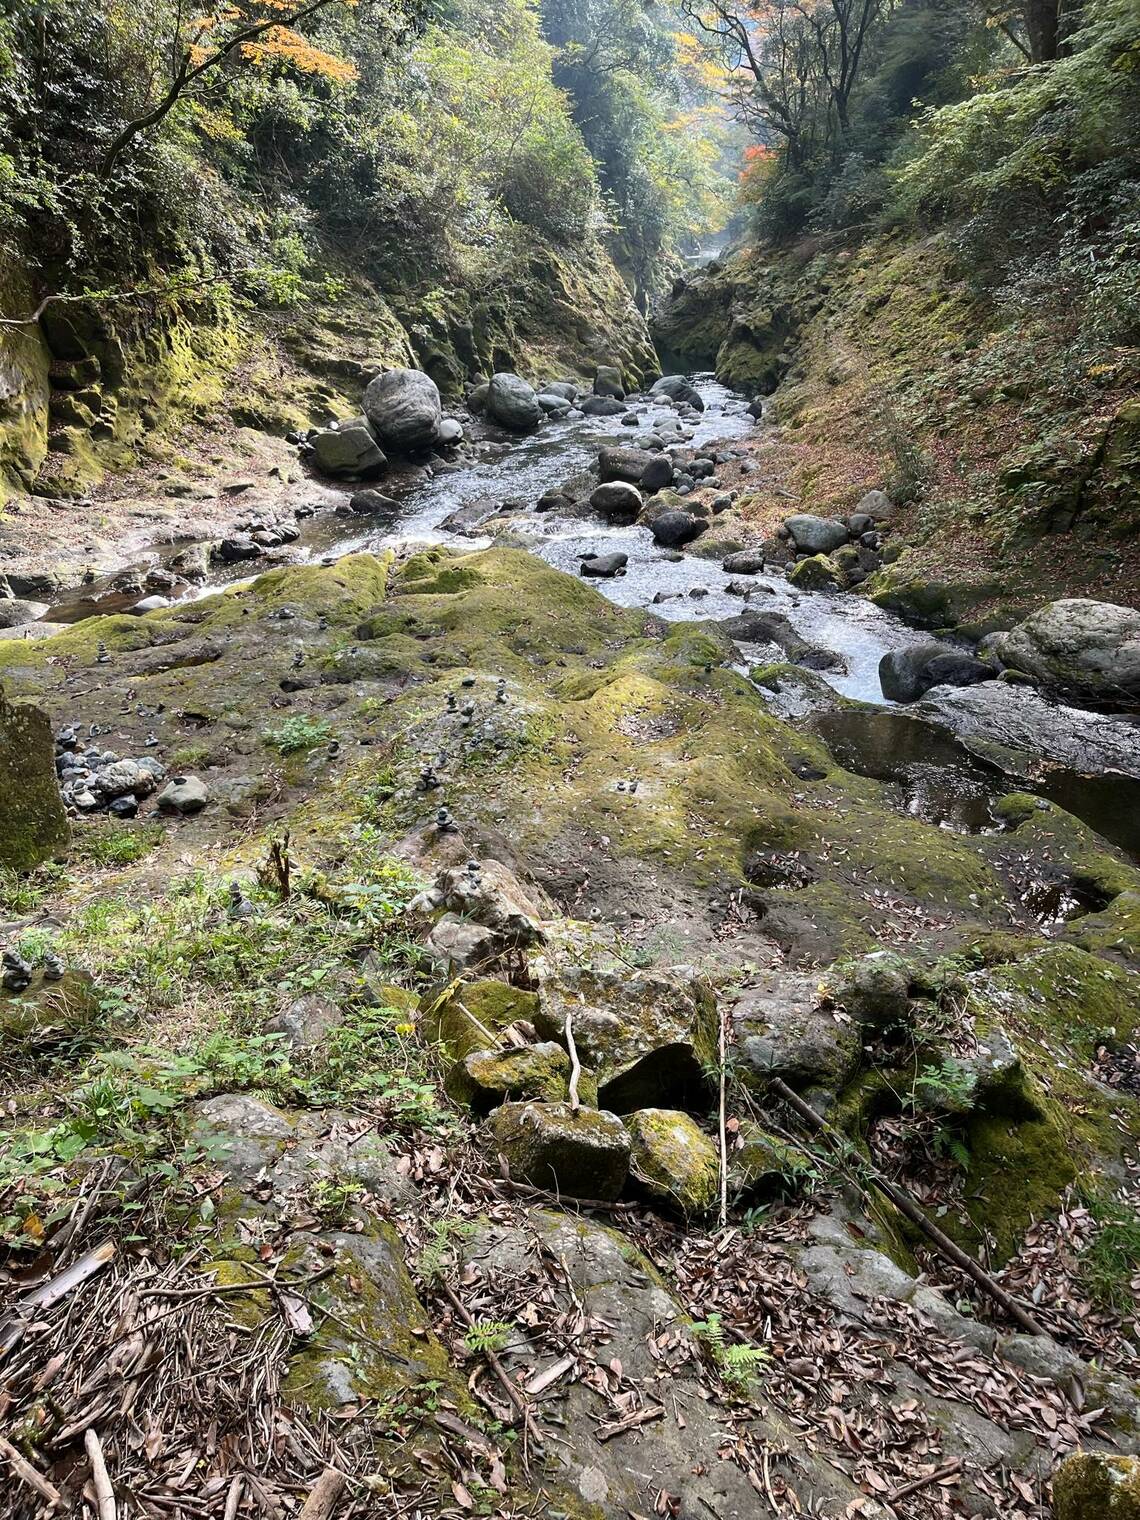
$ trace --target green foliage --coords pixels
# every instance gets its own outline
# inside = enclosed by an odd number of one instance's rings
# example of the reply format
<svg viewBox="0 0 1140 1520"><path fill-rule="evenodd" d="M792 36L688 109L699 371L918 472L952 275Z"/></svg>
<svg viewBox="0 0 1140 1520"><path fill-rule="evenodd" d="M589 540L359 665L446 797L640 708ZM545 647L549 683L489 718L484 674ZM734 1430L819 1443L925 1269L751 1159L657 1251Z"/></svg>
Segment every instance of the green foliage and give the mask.
<svg viewBox="0 0 1140 1520"><path fill-rule="evenodd" d="M99 867L118 867L130 865L145 857L164 836L160 825L145 825L133 826L114 824L100 824L74 834L72 840L72 853L76 858L86 860Z"/></svg>
<svg viewBox="0 0 1140 1520"><path fill-rule="evenodd" d="M760 1370L769 1359L769 1353L762 1348L732 1341L725 1330L722 1314L713 1312L705 1320L691 1322L689 1328L710 1353L721 1376L728 1385L743 1396L749 1394Z"/></svg>
<svg viewBox="0 0 1140 1520"><path fill-rule="evenodd" d="M14 916L29 914L40 908L51 892L59 887L66 879L66 872L63 866L50 862L39 865L29 872L20 872L8 867L0 867L0 912Z"/></svg>
<svg viewBox="0 0 1140 1520"><path fill-rule="evenodd" d="M263 738L283 755L287 755L307 751L328 740L332 731L328 721L321 719L313 719L299 715L284 720L278 727L266 730Z"/></svg>
<svg viewBox="0 0 1140 1520"><path fill-rule="evenodd" d="M475 1321L465 1332L464 1341L467 1350L473 1355L482 1354L489 1351L496 1352L503 1350L509 1343L513 1330L512 1325L508 1321L480 1319Z"/></svg>
<svg viewBox="0 0 1140 1520"><path fill-rule="evenodd" d="M925 1065L915 1078L908 1102L915 1113L937 1114L942 1113L965 1113L972 1107L977 1075L952 1057L946 1057L940 1063Z"/></svg>
<svg viewBox="0 0 1140 1520"><path fill-rule="evenodd" d="M1104 1308L1125 1314L1135 1313L1137 1301L1136 1291L1140 1277L1140 1217L1125 1202L1094 1192L1084 1199L1098 1227L1093 1239L1080 1254L1078 1265L1081 1278L1095 1301Z"/></svg>

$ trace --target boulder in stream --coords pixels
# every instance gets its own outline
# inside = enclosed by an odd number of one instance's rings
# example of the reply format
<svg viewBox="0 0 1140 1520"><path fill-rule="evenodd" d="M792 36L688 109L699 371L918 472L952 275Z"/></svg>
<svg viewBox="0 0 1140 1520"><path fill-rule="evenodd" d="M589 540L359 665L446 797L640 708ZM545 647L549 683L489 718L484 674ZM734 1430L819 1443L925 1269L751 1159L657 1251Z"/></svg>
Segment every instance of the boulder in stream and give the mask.
<svg viewBox="0 0 1140 1520"><path fill-rule="evenodd" d="M1083 701L1114 708L1140 707L1140 611L1112 603L1074 598L1050 602L1008 632L994 635L988 643L993 653L1007 666L1026 672L1044 685Z"/></svg>
<svg viewBox="0 0 1140 1520"><path fill-rule="evenodd" d="M593 391L596 396L609 397L624 401L626 394L620 369L611 365L599 364L596 369Z"/></svg>
<svg viewBox="0 0 1140 1520"><path fill-rule="evenodd" d="M598 459L599 476L602 482L621 481L637 485L647 467L659 461L659 456L651 451L635 448L614 446L602 448L599 452Z"/></svg>
<svg viewBox="0 0 1140 1520"><path fill-rule="evenodd" d="M811 554L829 554L848 541L848 528L838 520L824 518L810 514L795 514L785 519L784 525L789 531L799 551Z"/></svg>
<svg viewBox="0 0 1140 1520"><path fill-rule="evenodd" d="M619 523L632 523L637 519L643 509L643 500L640 492L635 486L624 481L612 480L599 485L590 495L590 506L610 522Z"/></svg>
<svg viewBox="0 0 1140 1520"><path fill-rule="evenodd" d="M654 517L648 525L651 533L656 542L664 546L671 547L689 542L705 532L709 526L707 521L685 510L674 508L665 511Z"/></svg>
<svg viewBox="0 0 1140 1520"><path fill-rule="evenodd" d="M704 401L696 387L684 375L670 375L662 377L654 383L650 390L650 395L665 396L675 402L687 404L697 411L705 410Z"/></svg>
<svg viewBox="0 0 1140 1520"><path fill-rule="evenodd" d="M309 440L313 463L319 471L329 476L347 478L363 478L380 474L386 469L387 461L373 434L361 419L335 428L324 429L312 435Z"/></svg>
<svg viewBox="0 0 1140 1520"><path fill-rule="evenodd" d="M535 391L523 378L510 372L497 372L491 379L486 402L486 414L501 426L509 430L521 432L528 431L538 426L542 416Z"/></svg>
<svg viewBox="0 0 1140 1520"><path fill-rule="evenodd" d="M430 447L435 441L443 417L439 390L430 376L421 370L397 368L375 377L365 389L363 405L366 417L381 444L392 451L402 453Z"/></svg>
<svg viewBox="0 0 1140 1520"><path fill-rule="evenodd" d="M892 701L908 703L916 700L929 690L940 685L967 686L993 679L997 676L996 668L959 648L935 641L928 641L901 649L888 651L880 660L878 672L883 695Z"/></svg>
<svg viewBox="0 0 1140 1520"><path fill-rule="evenodd" d="M584 577L597 578L612 578L623 572L628 561L628 556L624 553L617 552L587 557L581 562L580 575Z"/></svg>

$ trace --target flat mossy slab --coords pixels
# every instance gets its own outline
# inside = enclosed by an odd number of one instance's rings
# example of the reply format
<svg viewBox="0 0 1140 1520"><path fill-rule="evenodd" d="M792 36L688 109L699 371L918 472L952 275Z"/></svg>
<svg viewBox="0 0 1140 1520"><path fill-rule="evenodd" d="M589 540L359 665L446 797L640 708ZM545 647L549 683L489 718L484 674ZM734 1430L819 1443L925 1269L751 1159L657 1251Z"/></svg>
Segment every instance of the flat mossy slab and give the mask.
<svg viewBox="0 0 1140 1520"><path fill-rule="evenodd" d="M470 1053L488 1047L488 1033L493 1037L518 1021L533 1022L538 1002L536 994L495 979L487 978L463 983L451 992L427 994L422 1001L418 1027L421 1039L440 1044L453 1060L460 1061Z"/></svg>

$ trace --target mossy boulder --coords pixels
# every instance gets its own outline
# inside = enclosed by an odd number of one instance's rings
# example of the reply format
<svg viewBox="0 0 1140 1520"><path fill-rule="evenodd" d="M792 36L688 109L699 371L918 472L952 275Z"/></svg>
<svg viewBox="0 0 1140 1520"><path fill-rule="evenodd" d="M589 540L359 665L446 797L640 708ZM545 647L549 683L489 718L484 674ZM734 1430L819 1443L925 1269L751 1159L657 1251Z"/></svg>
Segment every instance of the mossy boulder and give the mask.
<svg viewBox="0 0 1140 1520"><path fill-rule="evenodd" d="M910 976L906 962L897 954L887 951L876 951L840 968L835 983L835 996L861 1027L879 1032L903 1026L908 1022L910 1007L908 991Z"/></svg>
<svg viewBox="0 0 1140 1520"><path fill-rule="evenodd" d="M451 1068L446 1083L447 1091L454 1100L468 1105L477 1115L485 1115L505 1101L534 1099L555 1102L568 1098L571 1067L569 1055L561 1045L550 1041L518 1048L473 1050ZM596 1084L583 1074L586 1080L579 1085L580 1097L589 1104L596 1100Z"/></svg>
<svg viewBox="0 0 1140 1520"><path fill-rule="evenodd" d="M449 1056L459 1062L473 1051L487 1049L489 1033L495 1037L516 1021L534 1022L537 1005L537 995L489 978L466 983L442 999L438 995L425 997L421 1010L419 1028L421 1038L442 1045Z"/></svg>
<svg viewBox="0 0 1140 1520"><path fill-rule="evenodd" d="M812 1158L803 1149L769 1132L751 1121L744 1121L738 1127L728 1161L728 1178L730 1195L739 1203L755 1203L796 1193L810 1178L813 1168Z"/></svg>
<svg viewBox="0 0 1140 1520"><path fill-rule="evenodd" d="M824 554L815 554L798 561L788 575L789 583L799 589L823 591L833 591L846 589L847 579L843 571L832 558Z"/></svg>
<svg viewBox="0 0 1140 1520"><path fill-rule="evenodd" d="M565 1041L567 1019L572 1017L574 1038L582 1063L597 1077L599 1102L621 1114L662 1101L696 1102L705 1089L704 1069L711 1058L715 1039L715 1005L708 991L693 981L683 981L659 973L567 967L542 983L535 1020L537 1029L545 1038Z"/></svg>
<svg viewBox="0 0 1140 1520"><path fill-rule="evenodd" d="M1102 1453L1078 1452L1064 1461L1053 1478L1053 1509L1055 1520L1140 1520L1140 1457L1124 1455L1116 1456Z"/></svg>
<svg viewBox="0 0 1140 1520"><path fill-rule="evenodd" d="M493 1145L506 1160L512 1177L554 1192L580 1198L616 1199L622 1191L630 1167L630 1137L621 1120L614 1113L583 1107L573 1111L569 1103L529 1102L507 1103L494 1112L487 1124Z"/></svg>
<svg viewBox="0 0 1140 1520"><path fill-rule="evenodd" d="M0 866L21 870L29 868L64 846L68 837L68 825L56 778L52 729L46 713L27 703L9 701L0 689Z"/></svg>
<svg viewBox="0 0 1140 1520"><path fill-rule="evenodd" d="M717 1149L692 1118L680 1111L646 1107L631 1115L625 1121L631 1144L630 1172L642 1189L653 1199L687 1216L704 1214L715 1205L719 1186L719 1161Z"/></svg>
<svg viewBox="0 0 1140 1520"><path fill-rule="evenodd" d="M851 1019L831 1004L818 976L777 971L758 975L741 993L733 1009L742 1081L762 1091L771 1077L778 1077L797 1089L838 1091L853 1074L860 1062L861 1038Z"/></svg>
<svg viewBox="0 0 1140 1520"><path fill-rule="evenodd" d="M72 1040L92 1030L99 1022L100 1004L95 984L86 972L70 969L57 981L45 981L42 973L37 973L24 991L16 993L0 992L0 1048L15 1044L34 1049L42 1049Z"/></svg>

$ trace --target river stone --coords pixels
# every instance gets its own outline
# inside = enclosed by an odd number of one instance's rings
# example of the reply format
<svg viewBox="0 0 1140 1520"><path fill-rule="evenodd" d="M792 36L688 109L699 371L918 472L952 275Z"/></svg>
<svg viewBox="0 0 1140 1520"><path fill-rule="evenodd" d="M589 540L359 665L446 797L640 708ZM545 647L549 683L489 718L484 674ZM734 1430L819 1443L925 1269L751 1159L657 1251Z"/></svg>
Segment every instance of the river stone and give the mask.
<svg viewBox="0 0 1140 1520"><path fill-rule="evenodd" d="M856 505L853 515L864 515L878 522L886 522L894 517L896 510L894 504L886 493L878 489L874 489L866 493Z"/></svg>
<svg viewBox="0 0 1140 1520"><path fill-rule="evenodd" d="M788 578L790 584L804 590L832 591L846 589L846 579L839 567L825 554L815 554L797 562L789 573Z"/></svg>
<svg viewBox="0 0 1140 1520"><path fill-rule="evenodd" d="M337 428L325 429L311 436L309 441L315 466L323 473L331 476L352 478L381 474L388 462L371 431L361 421Z"/></svg>
<svg viewBox="0 0 1140 1520"><path fill-rule="evenodd" d="M809 514L795 514L785 519L784 525L790 532L799 550L811 554L828 554L848 541L848 530L842 522Z"/></svg>
<svg viewBox="0 0 1140 1520"><path fill-rule="evenodd" d="M436 445L440 447L452 448L460 443L464 436L462 424L456 418L444 417L438 427L436 438Z"/></svg>
<svg viewBox="0 0 1140 1520"><path fill-rule="evenodd" d="M648 467L659 462L658 456L647 450L627 447L611 446L599 450L598 461L599 476L602 482L621 481L637 484Z"/></svg>
<svg viewBox="0 0 1140 1520"><path fill-rule="evenodd" d="M728 555L722 562L722 568L726 573L752 575L762 573L765 563L765 556L762 549L744 549Z"/></svg>
<svg viewBox="0 0 1140 1520"><path fill-rule="evenodd" d="M883 695L894 702L913 702L936 685L965 686L996 678L997 672L995 668L964 651L947 644L931 641L888 652L880 659L878 673Z"/></svg>
<svg viewBox="0 0 1140 1520"><path fill-rule="evenodd" d="M670 485L674 477L674 467L671 458L663 453L652 455L640 474L638 482L641 489L647 492L652 493Z"/></svg>
<svg viewBox="0 0 1140 1520"><path fill-rule="evenodd" d="M876 951L859 958L844 971L835 989L835 997L860 1026L880 1033L888 1029L906 1026L910 1022L909 971L903 958L889 951Z"/></svg>
<svg viewBox="0 0 1140 1520"><path fill-rule="evenodd" d="M427 448L436 441L442 417L440 393L432 378L421 370L397 368L375 377L365 389L363 402L364 412L381 445L393 451L402 453Z"/></svg>
<svg viewBox="0 0 1140 1520"><path fill-rule="evenodd" d="M837 1092L858 1067L861 1047L859 1031L829 1008L821 1007L818 976L775 971L758 975L734 1005L732 1016L737 1031L742 1079L763 1089L766 1079L776 1075L796 1089L822 1088Z"/></svg>
<svg viewBox="0 0 1140 1520"><path fill-rule="evenodd" d="M541 410L548 415L563 416L569 411L569 402L560 395L546 392L539 392L536 396L536 401Z"/></svg>
<svg viewBox="0 0 1140 1520"><path fill-rule="evenodd" d="M739 615L722 620L718 626L735 642L777 644L792 663L808 669L818 670L840 668L844 666L843 658L839 654L802 638L785 615L751 608Z"/></svg>
<svg viewBox="0 0 1140 1520"><path fill-rule="evenodd" d="M7 629L37 620L46 609L47 604L18 599L0 600L0 628Z"/></svg>
<svg viewBox="0 0 1140 1520"><path fill-rule="evenodd" d="M1053 1514L1056 1520L1140 1520L1140 1456L1078 1451L1066 1459L1053 1476Z"/></svg>
<svg viewBox="0 0 1140 1520"><path fill-rule="evenodd" d="M204 808L209 800L209 788L198 777L191 775L174 777L158 796L157 805L160 810L175 812L185 815L199 812Z"/></svg>
<svg viewBox="0 0 1140 1520"><path fill-rule="evenodd" d="M719 1158L717 1149L692 1118L680 1111L646 1107L629 1116L625 1121L631 1144L630 1173L649 1197L687 1216L706 1214L716 1203L719 1190Z"/></svg>
<svg viewBox="0 0 1140 1520"><path fill-rule="evenodd" d="M611 397L620 400L624 400L626 395L622 375L619 368L609 365L597 365L593 388L594 395L604 397Z"/></svg>
<svg viewBox="0 0 1140 1520"><path fill-rule="evenodd" d="M671 547L689 542L707 530L708 522L689 512L678 509L670 509L653 518L648 525L651 533L657 543L667 547Z"/></svg>
<svg viewBox="0 0 1140 1520"><path fill-rule="evenodd" d="M1082 700L1114 707L1133 707L1140 703L1140 611L1111 603L1074 598L1050 602L1008 632L994 635L989 643L993 653L1006 665L1028 673L1047 686Z"/></svg>
<svg viewBox="0 0 1140 1520"><path fill-rule="evenodd" d="M588 395L580 403L580 412L586 416L618 416L624 413L626 409L624 403L613 398Z"/></svg>
<svg viewBox="0 0 1140 1520"><path fill-rule="evenodd" d="M542 415L535 392L529 383L516 374L508 372L497 372L491 378L486 405L487 415L501 426L513 431L528 431L539 425Z"/></svg>
<svg viewBox="0 0 1140 1520"><path fill-rule="evenodd" d="M654 972L630 972L570 966L547 978L540 988L534 1023L543 1039L565 1040L566 1016L572 1015L574 1039L582 1065L597 1075L600 1104L621 1113L653 1104L686 1106L706 1093L704 1068L715 1046L715 1008L709 994L695 982Z"/></svg>
<svg viewBox="0 0 1140 1520"><path fill-rule="evenodd" d="M466 402L469 411L473 413L482 413L485 409L490 386L489 381L483 381L476 385L467 393Z"/></svg>
<svg viewBox="0 0 1140 1520"><path fill-rule="evenodd" d="M560 397L565 403L572 403L578 396L580 388L574 381L551 381L544 386L544 394Z"/></svg>
<svg viewBox="0 0 1140 1520"><path fill-rule="evenodd" d="M683 375L671 375L662 377L654 383L650 390L650 395L665 396L674 401L685 403L697 411L705 411L704 401L696 387Z"/></svg>
<svg viewBox="0 0 1140 1520"><path fill-rule="evenodd" d="M630 1138L621 1120L614 1113L583 1107L574 1112L568 1102L510 1102L495 1110L488 1123L495 1146L508 1163L511 1177L559 1194L610 1201L619 1197L629 1172Z"/></svg>
<svg viewBox="0 0 1140 1520"><path fill-rule="evenodd" d="M205 580L209 572L209 559L206 545L202 543L193 543L181 550L170 559L168 569L194 582Z"/></svg>
<svg viewBox="0 0 1140 1520"><path fill-rule="evenodd" d="M464 1104L482 1118L504 1102L533 1100L560 1102L568 1098L571 1063L566 1050L555 1042L542 1042L534 1045L503 1049L481 1049L470 1052L453 1066L446 1080L446 1090L454 1101ZM596 1090L587 1096L596 1097Z"/></svg>
<svg viewBox="0 0 1140 1520"><path fill-rule="evenodd" d="M641 513L643 506L643 499L639 490L625 481L611 480L596 487L589 498L591 508L612 523L633 523Z"/></svg>
<svg viewBox="0 0 1140 1520"><path fill-rule="evenodd" d="M621 551L608 554L593 556L583 560L580 569L580 576L596 578L612 578L625 568L629 556Z"/></svg>
<svg viewBox="0 0 1140 1520"><path fill-rule="evenodd" d="M399 512L399 502L375 489L367 489L353 493L349 500L349 506L354 513L363 514L373 514L380 513L393 514Z"/></svg>

